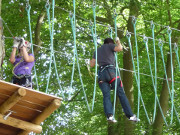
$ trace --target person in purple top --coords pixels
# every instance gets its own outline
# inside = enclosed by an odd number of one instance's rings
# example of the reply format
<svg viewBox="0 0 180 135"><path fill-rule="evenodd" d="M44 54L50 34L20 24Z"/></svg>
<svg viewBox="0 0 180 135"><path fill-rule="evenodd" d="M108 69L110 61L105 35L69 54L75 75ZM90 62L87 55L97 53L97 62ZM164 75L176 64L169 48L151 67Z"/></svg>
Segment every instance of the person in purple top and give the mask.
<svg viewBox="0 0 180 135"><path fill-rule="evenodd" d="M28 43L30 42L24 40L24 38L14 38L13 49L11 53L10 60L10 61L14 66L12 71L13 75L13 80L11 81L15 84L23 86L28 88L32 88L31 71L34 65L35 61L34 55L30 53L29 52L29 51L31 47L31 43ZM16 51L18 51L17 57L16 55Z"/></svg>

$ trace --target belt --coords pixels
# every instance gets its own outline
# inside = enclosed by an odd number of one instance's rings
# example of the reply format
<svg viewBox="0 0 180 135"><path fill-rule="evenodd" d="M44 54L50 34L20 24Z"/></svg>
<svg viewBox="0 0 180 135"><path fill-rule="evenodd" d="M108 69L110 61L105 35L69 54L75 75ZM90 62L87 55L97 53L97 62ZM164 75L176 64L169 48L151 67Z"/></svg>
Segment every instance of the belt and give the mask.
<svg viewBox="0 0 180 135"><path fill-rule="evenodd" d="M31 77L33 75L29 74L24 74L26 75L20 74L15 75L13 76L19 79L23 78L24 77Z"/></svg>
<svg viewBox="0 0 180 135"><path fill-rule="evenodd" d="M104 71L107 67L114 67L114 65L103 65L99 67L100 72Z"/></svg>

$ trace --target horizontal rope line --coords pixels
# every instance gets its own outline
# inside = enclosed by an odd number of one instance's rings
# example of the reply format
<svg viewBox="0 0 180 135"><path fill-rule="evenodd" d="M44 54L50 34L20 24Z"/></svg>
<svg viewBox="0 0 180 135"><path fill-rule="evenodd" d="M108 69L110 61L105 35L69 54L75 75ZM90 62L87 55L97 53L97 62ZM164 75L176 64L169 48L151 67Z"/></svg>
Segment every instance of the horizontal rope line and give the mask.
<svg viewBox="0 0 180 135"><path fill-rule="evenodd" d="M110 25L105 25L101 22L97 22L97 24L98 24L105 27L113 29L116 29L113 27L108 26ZM69 13L70 13L72 12L58 6L55 6L55 7L63 10ZM86 18L81 17L78 15L75 16L85 21L90 22L90 20L84 19ZM137 35L141 37L144 37L144 35L140 34L136 34ZM125 30L119 29L118 28L119 31L126 32ZM170 43L168 42L162 40L163 43L168 43L166 44ZM146 37L149 39L153 40L153 38L151 37ZM159 41L159 39L155 38L155 41ZM173 45L177 45L177 43L171 43ZM133 35L134 35L134 33L132 32L128 32ZM167 28L170 26L166 26ZM131 15L130 17L132 17ZM148 22L150 22L149 20ZM180 46L179 44L178 46ZM154 24L155 24L155 23L154 22ZM172 28L171 27L171 29L172 29Z"/></svg>

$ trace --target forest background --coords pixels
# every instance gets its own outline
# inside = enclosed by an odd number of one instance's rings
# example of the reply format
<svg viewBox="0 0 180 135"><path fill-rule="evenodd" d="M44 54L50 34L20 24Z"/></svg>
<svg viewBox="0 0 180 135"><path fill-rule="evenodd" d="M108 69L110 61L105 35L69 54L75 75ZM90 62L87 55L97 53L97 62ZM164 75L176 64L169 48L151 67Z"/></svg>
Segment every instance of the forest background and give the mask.
<svg viewBox="0 0 180 135"><path fill-rule="evenodd" d="M103 135L128 135L151 134L155 135L164 134L180 134L180 123L179 119L180 111L180 93L179 89L180 85L180 65L178 59L180 40L180 0L98 0L94 1L82 0L75 0L76 12L76 40L74 40L69 14L74 12L73 7L73 1L59 0L55 0L54 19L50 26L54 26L53 37L50 35L48 17L52 20L52 1L40 0L0 0L0 15L3 20L3 27L5 28L0 30L4 38L1 39L0 53L1 59L1 79L11 83L12 73L12 66L9 61L9 57L12 50L13 38L21 36L30 41L32 36L33 49L36 60L35 70L33 73L34 89L44 92L61 97L64 95L64 100L60 108L51 115L43 124L43 130L42 134L47 135L69 134L78 135L82 134ZM121 77L123 82L124 90L129 100L134 113L142 120L135 124L127 119L124 114L117 98L114 117L119 121L115 124L108 123L104 114L102 93L97 83L95 100L93 100L94 92L95 68L89 68L84 60L92 58L96 43L93 42L93 37L90 26L90 20L94 23L93 8L93 2L96 2L96 24L94 26L97 37L97 47L103 44L105 38L110 37L109 30L111 27L113 39L116 36L113 16L117 14L117 34L124 46L129 47L129 41L132 47L133 60L131 56L131 49L125 50L117 55L118 61L118 65L121 70ZM74 53L75 42L76 44L79 64L81 73L79 73L77 63L74 67L74 76L72 80ZM51 61L51 50L52 40L53 38L53 47L55 59L52 59L51 70L49 69ZM135 16L136 22L136 35L132 23ZM138 76L138 62L139 64L139 83L137 83L136 76ZM130 40L126 37L127 31L131 34ZM31 6L29 14L31 18L28 18L28 6ZM46 11L48 6L50 6L49 15ZM152 33L152 26L154 26L154 39ZM145 36L148 37L148 42L143 40ZM162 54L164 55L165 69L164 68ZM90 113L87 104L87 100L91 111ZM150 64L151 66L153 75L151 75ZM135 73L133 66L133 61L135 65ZM112 102L114 96L112 90ZM164 115L165 121L162 116L162 111ZM148 43L148 54L146 49ZM173 64L173 74L171 67ZM158 104L158 100L160 104L161 110ZM116 14L113 13L116 8ZM57 68L58 79L56 75ZM167 75L168 81L165 80ZM141 97L138 93L141 92ZM138 52L136 49L137 44ZM143 98L144 106L142 103ZM156 50L154 51L154 45ZM79 75L81 75L82 81ZM92 112L92 106L94 107ZM29 26L30 21L31 27Z"/></svg>

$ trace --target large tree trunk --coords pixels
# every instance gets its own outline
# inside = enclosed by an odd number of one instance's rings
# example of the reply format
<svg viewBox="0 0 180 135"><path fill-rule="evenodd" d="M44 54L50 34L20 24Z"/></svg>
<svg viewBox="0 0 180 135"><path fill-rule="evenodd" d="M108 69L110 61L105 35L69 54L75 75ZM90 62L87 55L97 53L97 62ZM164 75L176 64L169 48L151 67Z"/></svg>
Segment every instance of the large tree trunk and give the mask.
<svg viewBox="0 0 180 135"><path fill-rule="evenodd" d="M160 97L160 104L162 108L164 116L166 116L166 113L168 109L168 102L169 96L167 84L166 80L164 80L163 83L163 85ZM161 113L159 109L158 107L158 109L154 125L153 126L153 135L158 135L162 134L162 132L164 121ZM168 78L171 78L171 64L170 55L168 55L167 62L167 68L166 66L167 74ZM173 58L174 60L174 57Z"/></svg>
<svg viewBox="0 0 180 135"><path fill-rule="evenodd" d="M131 106L133 112L134 105L133 102L134 104L133 85L133 74L131 72L123 71L123 83L125 92ZM123 59L123 63L124 67L122 68L129 70L133 70L133 66L131 56L130 50L126 51L124 51ZM134 124L131 123L133 122L130 122L126 117L125 119L124 134L127 135L132 135L134 131ZM130 16L136 16L137 18L139 10L138 5L139 4L135 2L137 1L131 0L130 3L129 7L130 11ZM127 25L128 31L134 33L133 28L132 21L132 17L129 17Z"/></svg>
<svg viewBox="0 0 180 135"><path fill-rule="evenodd" d="M2 67L3 61L5 55L4 42L3 37L2 39L3 31L3 23L1 17L0 20L0 78L2 81L2 75L3 75L2 71ZM2 3L1 5L2 1L3 0L0 0L0 17L1 15L1 9Z"/></svg>
<svg viewBox="0 0 180 135"><path fill-rule="evenodd" d="M166 114L168 109L169 95L168 90L167 83L164 79L163 84L163 86L161 91L160 100L160 104L162 108L164 116L166 116ZM153 125L153 135L158 135L162 134L163 127L164 121L160 111L158 107L158 110L155 121ZM171 61L170 54L168 54L166 67L167 75L168 78L171 78ZM171 16L169 0L166 0L166 2L169 7L168 9L167 7L167 11L169 18L169 26L172 26L172 20ZM178 43L179 38L178 34L174 33L172 33L172 43ZM172 60L173 62L173 66L174 64L175 58L175 54L173 54ZM180 24L179 22L177 29L180 29ZM172 44L172 51L174 46ZM170 84L171 84L170 80L169 83ZM173 67L174 69L174 66Z"/></svg>
<svg viewBox="0 0 180 135"><path fill-rule="evenodd" d="M162 108L164 116L166 116L167 110L168 110L169 94L166 80L163 81L163 86L161 91L160 100L160 104ZM153 125L153 135L158 135L162 134L163 127L164 121L160 111L159 108L158 109L155 121ZM168 54L166 67L167 75L168 78L171 78L171 65L170 54ZM178 37L175 36L175 34L171 37L173 37L172 41L173 43L178 42ZM174 52L172 56L173 60L173 64L175 60L175 54ZM170 89L171 87L171 81L169 81ZM179 29L180 27L180 22L178 28ZM172 48L173 50L173 45Z"/></svg>

